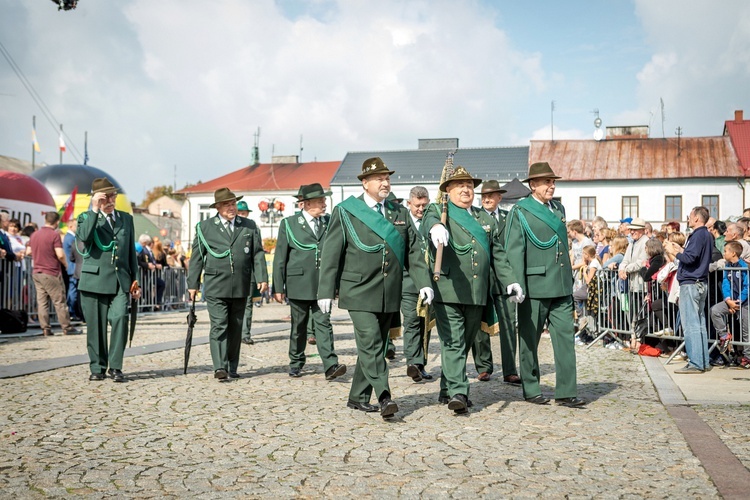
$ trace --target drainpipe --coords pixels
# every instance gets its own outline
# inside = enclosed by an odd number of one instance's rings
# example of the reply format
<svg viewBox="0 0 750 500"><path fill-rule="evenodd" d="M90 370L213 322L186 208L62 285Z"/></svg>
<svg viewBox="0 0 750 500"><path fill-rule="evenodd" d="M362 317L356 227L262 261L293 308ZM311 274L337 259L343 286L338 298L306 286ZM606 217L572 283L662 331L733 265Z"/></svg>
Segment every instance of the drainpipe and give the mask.
<svg viewBox="0 0 750 500"><path fill-rule="evenodd" d="M744 183L745 179L743 179L737 178L737 182L739 187L742 191L742 205L740 208L740 213L745 210L746 204L746 197L745 199L746 193L745 185Z"/></svg>

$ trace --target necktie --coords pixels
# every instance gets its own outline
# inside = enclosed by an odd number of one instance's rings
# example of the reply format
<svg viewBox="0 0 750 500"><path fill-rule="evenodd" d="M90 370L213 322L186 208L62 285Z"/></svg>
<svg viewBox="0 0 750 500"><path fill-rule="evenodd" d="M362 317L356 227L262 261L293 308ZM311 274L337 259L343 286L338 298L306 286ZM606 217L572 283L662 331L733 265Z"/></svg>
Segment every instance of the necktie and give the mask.
<svg viewBox="0 0 750 500"><path fill-rule="evenodd" d="M226 222L226 226L227 230L230 234L233 232L233 226L231 221L227 220Z"/></svg>
<svg viewBox="0 0 750 500"><path fill-rule="evenodd" d="M106 219L107 217L107 221L112 229L113 229L114 225L113 215L110 213L111 214L107 214Z"/></svg>
<svg viewBox="0 0 750 500"><path fill-rule="evenodd" d="M318 217L314 219L314 223L313 227L314 229L314 233L316 236L319 235L321 226L321 222L319 217Z"/></svg>
<svg viewBox="0 0 750 500"><path fill-rule="evenodd" d="M383 215L382 207L382 203L377 203L376 206L376 211L381 215Z"/></svg>

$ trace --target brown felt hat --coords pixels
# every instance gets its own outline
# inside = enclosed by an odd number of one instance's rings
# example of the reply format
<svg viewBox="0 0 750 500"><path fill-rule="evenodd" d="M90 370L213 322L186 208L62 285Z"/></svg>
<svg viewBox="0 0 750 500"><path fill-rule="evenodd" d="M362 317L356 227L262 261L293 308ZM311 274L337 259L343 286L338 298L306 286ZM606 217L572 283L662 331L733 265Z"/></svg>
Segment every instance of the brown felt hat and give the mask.
<svg viewBox="0 0 750 500"><path fill-rule="evenodd" d="M373 157L368 159L363 162L362 169L362 173L357 176L358 180L363 180L367 177L371 175L377 174L386 173L390 175L394 174L394 171L389 170L387 166L384 163L381 158L377 157Z"/></svg>
<svg viewBox="0 0 750 500"><path fill-rule="evenodd" d="M215 208L219 203L229 201L237 201L242 200L243 196L238 197L232 192L227 188L221 188L215 191L214 196L215 201L208 208Z"/></svg>
<svg viewBox="0 0 750 500"><path fill-rule="evenodd" d="M529 173L527 178L521 182L527 182L533 179L543 178L560 179L562 177L555 175L548 162L538 162L531 165L529 169Z"/></svg>
<svg viewBox="0 0 750 500"><path fill-rule="evenodd" d="M471 176L467 170L462 166L458 166L450 177L441 183L439 187L439 191L446 192L446 188L449 183L453 181L466 180L471 180L475 187L482 183L482 179L475 178Z"/></svg>
<svg viewBox="0 0 750 500"><path fill-rule="evenodd" d="M119 190L105 177L101 178L95 178L92 183L92 194L100 193L115 193Z"/></svg>
<svg viewBox="0 0 750 500"><path fill-rule="evenodd" d="M488 180L483 182L481 190L481 194L494 193L492 192L506 193L508 190L501 189L497 180Z"/></svg>

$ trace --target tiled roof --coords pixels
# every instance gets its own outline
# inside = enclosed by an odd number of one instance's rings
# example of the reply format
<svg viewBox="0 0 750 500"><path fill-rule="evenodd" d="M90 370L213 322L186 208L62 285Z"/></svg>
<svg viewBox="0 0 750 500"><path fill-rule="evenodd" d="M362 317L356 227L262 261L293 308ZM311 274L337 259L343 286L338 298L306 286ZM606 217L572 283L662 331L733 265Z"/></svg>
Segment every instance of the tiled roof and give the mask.
<svg viewBox="0 0 750 500"><path fill-rule="evenodd" d="M746 176L750 176L750 120L731 120L725 122L725 135L729 135L737 156L739 158L740 164Z"/></svg>
<svg viewBox="0 0 750 500"><path fill-rule="evenodd" d="M363 162L372 157L380 157L389 168L395 172L391 177L392 184L435 184L439 182L446 155L451 150L443 149L420 149L415 150L352 152L347 153L338 170L330 182L335 185L355 185L360 183L357 177L361 172ZM463 166L475 177L487 180L492 179L505 182L518 177L526 177L529 146L518 147L470 148L457 148L454 158L454 166Z"/></svg>
<svg viewBox="0 0 750 500"><path fill-rule="evenodd" d="M280 191L297 190L301 185L319 183L325 188L330 187L332 177L339 165L339 161L331 161L327 162L289 163L262 163L248 166L217 178L177 191L182 194L211 193L218 189L225 187L237 193L244 193L256 191Z"/></svg>
<svg viewBox="0 0 750 500"><path fill-rule="evenodd" d="M566 140L550 141L532 140L529 155L529 164L546 160L557 175L568 181L613 180L728 177L745 177L729 137L682 137L679 142L679 152L677 139L631 139L595 141L591 140Z"/></svg>

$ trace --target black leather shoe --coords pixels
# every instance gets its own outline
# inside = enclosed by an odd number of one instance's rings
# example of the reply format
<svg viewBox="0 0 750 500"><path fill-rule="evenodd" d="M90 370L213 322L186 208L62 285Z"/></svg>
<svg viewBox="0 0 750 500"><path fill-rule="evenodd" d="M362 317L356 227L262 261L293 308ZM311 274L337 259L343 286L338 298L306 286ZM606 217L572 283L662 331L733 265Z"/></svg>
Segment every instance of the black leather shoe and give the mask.
<svg viewBox="0 0 750 500"><path fill-rule="evenodd" d="M251 339L243 339L242 342L243 343L247 345L254 345L254 341L250 338Z"/></svg>
<svg viewBox="0 0 750 500"><path fill-rule="evenodd" d="M505 383L516 386L521 386L522 382L519 376L514 374L515 375L509 375L504 377L503 380Z"/></svg>
<svg viewBox="0 0 750 500"><path fill-rule="evenodd" d="M581 407L587 404L587 401L581 398L575 397L571 397L569 398L565 398L555 399L556 404L562 406L573 408Z"/></svg>
<svg viewBox="0 0 750 500"><path fill-rule="evenodd" d="M220 380L225 380L228 378L228 374L226 370L222 369L217 369L214 374L214 378Z"/></svg>
<svg viewBox="0 0 750 500"><path fill-rule="evenodd" d="M347 369L346 365L342 364L337 364L332 366L325 372L325 376L326 380L332 380L346 373Z"/></svg>
<svg viewBox="0 0 750 500"><path fill-rule="evenodd" d="M448 404L450 400L450 397L448 396L439 396L438 401L438 403L443 404Z"/></svg>
<svg viewBox="0 0 750 500"><path fill-rule="evenodd" d="M424 368L424 365L419 364L415 366L417 366L420 372L422 379L427 380L432 380L433 376L426 372Z"/></svg>
<svg viewBox="0 0 750 500"><path fill-rule="evenodd" d="M102 381L106 378L104 373L92 373L89 378L89 381Z"/></svg>
<svg viewBox="0 0 750 500"><path fill-rule="evenodd" d="M390 360L393 360L395 357L395 350L393 349L388 349L386 353L386 358Z"/></svg>
<svg viewBox="0 0 750 500"><path fill-rule="evenodd" d="M414 382L419 382L423 380L423 377L417 365L409 364L406 371L407 376L411 377Z"/></svg>
<svg viewBox="0 0 750 500"><path fill-rule="evenodd" d="M240 378L241 376L236 372L229 372L228 374L229 378L236 379Z"/></svg>
<svg viewBox="0 0 750 500"><path fill-rule="evenodd" d="M368 403L364 403L356 402L348 399L347 406L349 408L354 409L366 412L376 412L379 410L378 406Z"/></svg>
<svg viewBox="0 0 750 500"><path fill-rule="evenodd" d="M124 382L125 378L121 370L117 369L109 369L108 372L110 376L113 380L115 382Z"/></svg>
<svg viewBox="0 0 750 500"><path fill-rule="evenodd" d="M526 398L525 401L531 403L540 405L544 405L550 402L549 398L547 398L540 394L540 395L530 398Z"/></svg>
<svg viewBox="0 0 750 500"><path fill-rule="evenodd" d="M316 338L313 336L309 336L307 342L309 345L316 345Z"/></svg>
<svg viewBox="0 0 750 500"><path fill-rule="evenodd" d="M457 414L462 414L467 413L468 409L468 401L466 396L462 394L457 394L452 397L448 403L448 409L453 411Z"/></svg>
<svg viewBox="0 0 750 500"><path fill-rule="evenodd" d="M396 403L389 398L385 398L380 401L380 407L381 417L385 419L391 418L398 411L398 407Z"/></svg>
<svg viewBox="0 0 750 500"><path fill-rule="evenodd" d="M298 378L302 376L300 368L291 368L289 372L289 376L291 377Z"/></svg>

